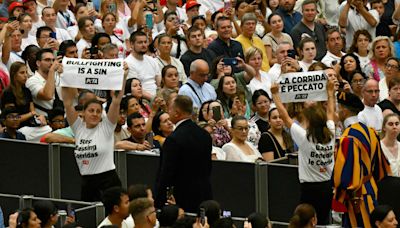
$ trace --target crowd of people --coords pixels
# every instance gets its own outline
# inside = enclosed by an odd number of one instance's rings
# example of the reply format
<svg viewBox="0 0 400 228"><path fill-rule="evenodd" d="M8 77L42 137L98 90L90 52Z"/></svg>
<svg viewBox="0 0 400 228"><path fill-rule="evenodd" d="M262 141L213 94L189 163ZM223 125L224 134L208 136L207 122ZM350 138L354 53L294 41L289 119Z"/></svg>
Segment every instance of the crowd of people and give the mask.
<svg viewBox="0 0 400 228"><path fill-rule="evenodd" d="M371 214L378 205L378 182L387 176L400 176L400 47L398 27L400 19L400 1L396 0L227 0L156 0L152 1L138 0L24 0L4 2L0 5L0 33L1 53L0 73L1 115L0 138L47 143L70 143L76 146L74 155L82 177L81 198L86 201L101 201L108 190L122 185L116 172L112 153L114 149L160 154L160 164L155 189L155 202L131 202L131 216L144 213L132 207L161 208L168 202L167 189L174 189L174 201L186 211L195 212L203 201L212 200L212 188L210 181L212 159L245 162L271 161L293 153L298 154L301 195L295 214L308 216L305 220L293 219L302 224L321 225L329 224L332 210L344 214L341 222L345 226L382 227L382 213L375 217ZM123 85L119 91L60 87L63 71L63 57L97 60L104 59L124 59ZM283 103L281 97L280 80L284 74L320 71L327 77L324 101L312 101ZM148 213L144 220L151 221Z"/></svg>

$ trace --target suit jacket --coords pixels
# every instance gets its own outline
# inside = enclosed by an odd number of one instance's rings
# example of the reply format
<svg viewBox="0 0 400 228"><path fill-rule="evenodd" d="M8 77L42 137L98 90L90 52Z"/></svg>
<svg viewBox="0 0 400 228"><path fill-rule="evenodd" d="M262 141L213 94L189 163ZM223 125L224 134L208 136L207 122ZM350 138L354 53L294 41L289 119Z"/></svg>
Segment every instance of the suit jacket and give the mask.
<svg viewBox="0 0 400 228"><path fill-rule="evenodd" d="M166 187L174 186L174 196L178 205L186 211L193 212L197 212L199 205L202 201L212 199L211 184L210 185L211 163L212 139L208 132L202 129L190 120L184 120L165 141L161 150L160 166L157 187L156 204L160 209L165 203L167 198L166 191Z"/></svg>

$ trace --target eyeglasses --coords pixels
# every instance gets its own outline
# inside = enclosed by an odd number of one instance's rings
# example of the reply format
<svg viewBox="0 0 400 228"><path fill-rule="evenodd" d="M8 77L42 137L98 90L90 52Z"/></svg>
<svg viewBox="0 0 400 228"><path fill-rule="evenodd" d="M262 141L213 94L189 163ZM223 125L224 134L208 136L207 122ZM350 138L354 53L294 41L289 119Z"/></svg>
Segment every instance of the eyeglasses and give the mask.
<svg viewBox="0 0 400 228"><path fill-rule="evenodd" d="M5 117L8 119L14 120L18 120L22 117L18 114L14 114L16 115L10 114Z"/></svg>
<svg viewBox="0 0 400 228"><path fill-rule="evenodd" d="M386 63L386 68L390 69L399 70L399 66L397 65L393 65L388 63L387 65Z"/></svg>

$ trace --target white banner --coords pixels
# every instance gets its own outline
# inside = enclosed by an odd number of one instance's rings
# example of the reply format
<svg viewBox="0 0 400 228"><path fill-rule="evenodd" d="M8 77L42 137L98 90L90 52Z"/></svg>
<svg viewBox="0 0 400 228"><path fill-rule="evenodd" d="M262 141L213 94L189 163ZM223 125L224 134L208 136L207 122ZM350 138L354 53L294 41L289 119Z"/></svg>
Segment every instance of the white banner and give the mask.
<svg viewBox="0 0 400 228"><path fill-rule="evenodd" d="M98 60L86 59L80 59L70 58L64 57L62 62L63 66L63 73L61 77L61 87L83 88L87 89L110 90L121 90L123 81L124 70L123 69L123 59L102 59Z"/></svg>
<svg viewBox="0 0 400 228"><path fill-rule="evenodd" d="M328 80L326 76L323 71L312 71L308 72L303 72L289 73L281 75L278 79L280 86L280 96L283 103L297 102L312 101L326 101L327 99L326 85Z"/></svg>

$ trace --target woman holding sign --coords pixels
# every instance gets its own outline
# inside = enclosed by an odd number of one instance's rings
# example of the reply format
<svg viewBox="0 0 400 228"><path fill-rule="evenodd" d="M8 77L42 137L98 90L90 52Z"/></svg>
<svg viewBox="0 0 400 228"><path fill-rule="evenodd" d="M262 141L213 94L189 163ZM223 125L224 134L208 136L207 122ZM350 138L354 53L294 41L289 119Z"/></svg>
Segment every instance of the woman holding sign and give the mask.
<svg viewBox="0 0 400 228"><path fill-rule="evenodd" d="M111 96L112 100L106 117L102 115L103 111L102 103L96 99L87 101L84 105L84 109L81 117L79 117L77 112L74 107L73 102L77 89L62 87L62 94L68 122L74 132L76 145L75 152L75 156L82 178L82 183L81 196L82 200L92 202L101 200L101 196L103 191L111 187L117 186L121 186L120 180L115 170L115 166L113 157L114 145L114 130L119 119L120 105L123 94L121 91L111 91ZM125 82L128 72L126 63L123 67L125 71L122 89L125 87Z"/></svg>
<svg viewBox="0 0 400 228"><path fill-rule="evenodd" d="M301 203L307 203L313 205L317 211L318 219L318 223L322 225L328 224L329 220L330 209L332 198L332 189L330 181L334 165L335 129L334 117L335 113L334 80L329 80L327 85L328 101L327 112L320 106L313 106L306 108L302 111L306 126L303 127L295 122L289 115L282 102L279 93L279 85L273 84L271 88L272 96L279 114L286 125L289 129L293 140L299 147L299 177L301 185Z"/></svg>

